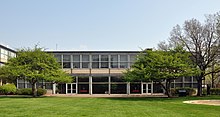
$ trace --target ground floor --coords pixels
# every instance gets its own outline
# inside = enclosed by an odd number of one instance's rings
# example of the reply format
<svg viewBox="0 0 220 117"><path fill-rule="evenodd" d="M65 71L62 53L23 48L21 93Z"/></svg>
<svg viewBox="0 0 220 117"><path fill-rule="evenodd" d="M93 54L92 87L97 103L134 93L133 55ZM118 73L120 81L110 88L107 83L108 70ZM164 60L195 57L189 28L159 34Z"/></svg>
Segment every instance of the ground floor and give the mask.
<svg viewBox="0 0 220 117"><path fill-rule="evenodd" d="M50 90L52 95L53 94L67 94L65 95L71 94L69 95L76 94L88 95L103 94L110 95L119 94L123 94L130 95L134 94L143 95L151 95L165 92L161 86L151 81L144 81L146 82L141 81L127 82L123 80L120 75L108 75L104 76L96 75L97 76L93 75L88 76L84 75L85 76L73 76L75 80L71 83L53 83L49 82L41 81L37 83L37 87L39 87ZM180 87L187 87L196 88L197 84L194 79L192 77L188 78L182 78L174 80L171 84L172 89L173 88ZM24 80L17 80L17 88L31 88L31 84L28 82Z"/></svg>

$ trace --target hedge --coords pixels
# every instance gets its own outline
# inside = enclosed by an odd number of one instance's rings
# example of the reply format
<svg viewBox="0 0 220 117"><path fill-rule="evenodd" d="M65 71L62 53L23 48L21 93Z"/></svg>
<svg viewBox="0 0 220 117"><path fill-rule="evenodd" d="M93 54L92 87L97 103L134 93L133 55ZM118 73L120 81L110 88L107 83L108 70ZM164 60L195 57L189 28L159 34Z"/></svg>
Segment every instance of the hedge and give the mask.
<svg viewBox="0 0 220 117"><path fill-rule="evenodd" d="M16 86L13 84L5 84L2 86L0 86L0 94L7 95L12 95L16 93Z"/></svg>
<svg viewBox="0 0 220 117"><path fill-rule="evenodd" d="M21 89L17 89L17 90L16 94L19 95L32 95L32 88L23 88ZM37 91L37 95L39 96L43 95L47 93L47 90L46 89L38 88Z"/></svg>
<svg viewBox="0 0 220 117"><path fill-rule="evenodd" d="M174 96L178 96L179 94L179 90L186 90L186 94L187 96L191 96L196 93L196 90L193 88L186 87L184 88L171 88L171 95Z"/></svg>

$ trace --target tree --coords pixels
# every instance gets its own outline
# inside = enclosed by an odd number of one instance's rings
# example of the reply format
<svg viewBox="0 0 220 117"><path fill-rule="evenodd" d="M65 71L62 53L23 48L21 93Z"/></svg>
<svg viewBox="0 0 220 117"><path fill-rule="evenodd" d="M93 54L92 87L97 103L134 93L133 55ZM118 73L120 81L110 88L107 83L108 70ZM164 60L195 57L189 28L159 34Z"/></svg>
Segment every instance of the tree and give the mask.
<svg viewBox="0 0 220 117"><path fill-rule="evenodd" d="M73 78L60 69L60 65L52 55L44 52L43 53L42 48L38 48L37 46L33 49L29 49L31 48L18 50L17 55L17 57L9 59L5 66L2 67L0 71L0 75L1 77L6 79L7 80L14 81L17 79L23 79L30 82L32 86L32 89L33 97L37 97L37 88L36 86L37 82L44 80L46 81L59 82L72 82L70 81L74 79Z"/></svg>
<svg viewBox="0 0 220 117"><path fill-rule="evenodd" d="M184 23L182 27L178 25L174 27L170 34L170 37L168 41L170 46L168 47L174 47L177 45L181 45L191 54L190 56L192 59L194 63L199 68L201 72L200 73L196 78L197 78L198 85L197 89L198 91L197 96L201 96L202 94L202 82L205 78L206 75L219 72L219 71L215 70L215 71L206 72L217 58L220 46L219 45L220 39L218 27L219 27L219 13L217 13L213 15L207 15L204 23L200 23L197 19L186 20ZM162 42L157 46L162 50L161 45L165 46L166 44Z"/></svg>
<svg viewBox="0 0 220 117"><path fill-rule="evenodd" d="M159 83L163 88L168 96L169 98L171 95L170 89L171 87L171 81L178 78L185 76L190 76L195 73L199 72L191 63L188 52L184 51L181 47L178 47L173 50L167 51L162 51L156 50L158 51L147 50L142 53L138 55L137 60L131 68L127 70L124 74L124 78L128 81L138 80L145 81L154 81ZM165 80L165 86L163 83Z"/></svg>

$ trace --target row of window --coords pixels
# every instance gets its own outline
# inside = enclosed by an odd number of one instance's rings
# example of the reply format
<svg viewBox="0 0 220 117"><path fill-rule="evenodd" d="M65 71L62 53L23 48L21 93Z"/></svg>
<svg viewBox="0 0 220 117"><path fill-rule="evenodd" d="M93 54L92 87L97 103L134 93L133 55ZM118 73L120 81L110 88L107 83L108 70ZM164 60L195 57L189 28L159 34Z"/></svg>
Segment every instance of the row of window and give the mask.
<svg viewBox="0 0 220 117"><path fill-rule="evenodd" d="M61 63L60 61L60 63L62 66L62 68L128 68L134 63L126 62L109 62L111 63L107 62L99 62L101 63L97 62L90 62L92 63L88 62L65 62Z"/></svg>
<svg viewBox="0 0 220 117"><path fill-rule="evenodd" d="M136 55L55 55L55 56L60 63L63 69L64 68L128 68L132 65L136 58Z"/></svg>
<svg viewBox="0 0 220 117"><path fill-rule="evenodd" d="M54 55L60 63L61 61L66 62L82 62L80 61L85 62L91 62L89 61L96 62L110 62L108 61L116 62L120 61L121 62L135 61L136 57L137 56L133 54L131 55L100 55L96 54L98 55L62 55L56 54ZM90 57L90 56L91 56L91 60Z"/></svg>
<svg viewBox="0 0 220 117"><path fill-rule="evenodd" d="M6 60L6 62L9 58L14 57L17 55L15 53L2 48L0 48L0 58Z"/></svg>

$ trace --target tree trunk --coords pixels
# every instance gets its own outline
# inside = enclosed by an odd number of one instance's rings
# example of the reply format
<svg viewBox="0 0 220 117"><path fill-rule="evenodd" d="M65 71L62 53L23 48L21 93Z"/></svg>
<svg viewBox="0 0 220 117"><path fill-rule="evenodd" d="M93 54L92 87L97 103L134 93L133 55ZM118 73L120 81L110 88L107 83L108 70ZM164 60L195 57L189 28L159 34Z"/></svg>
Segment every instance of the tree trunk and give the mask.
<svg viewBox="0 0 220 117"><path fill-rule="evenodd" d="M204 73L202 72L198 78L197 79L198 84L197 87L197 96L202 96L202 82Z"/></svg>
<svg viewBox="0 0 220 117"><path fill-rule="evenodd" d="M169 97L172 97L170 90L170 82L168 81L166 81L166 86L164 86L161 82L159 83L163 88L165 90L165 94Z"/></svg>
<svg viewBox="0 0 220 117"><path fill-rule="evenodd" d="M32 95L33 97L37 97L37 88L36 83L37 83L33 78L32 80Z"/></svg>

